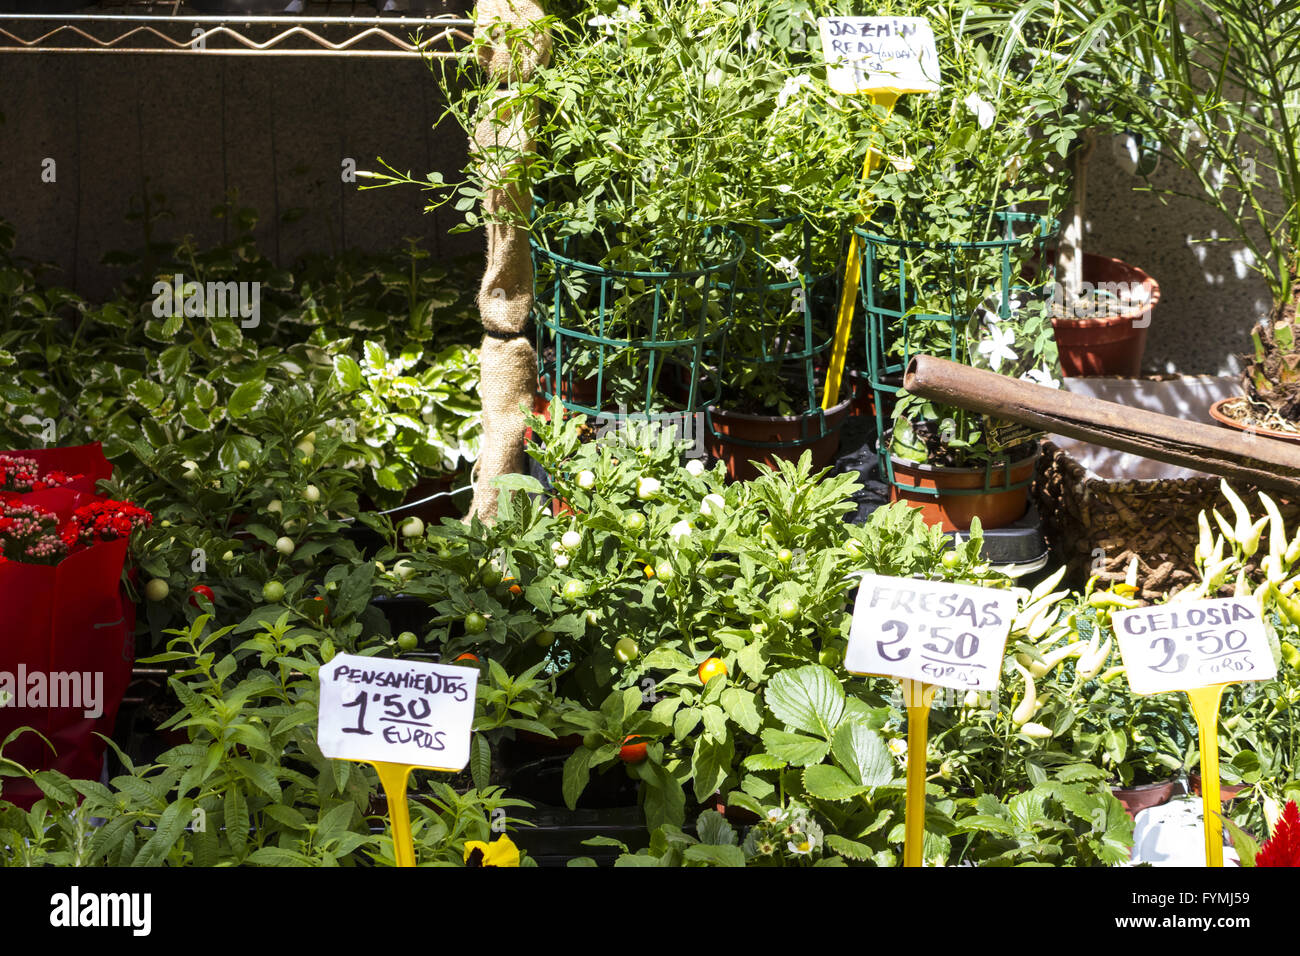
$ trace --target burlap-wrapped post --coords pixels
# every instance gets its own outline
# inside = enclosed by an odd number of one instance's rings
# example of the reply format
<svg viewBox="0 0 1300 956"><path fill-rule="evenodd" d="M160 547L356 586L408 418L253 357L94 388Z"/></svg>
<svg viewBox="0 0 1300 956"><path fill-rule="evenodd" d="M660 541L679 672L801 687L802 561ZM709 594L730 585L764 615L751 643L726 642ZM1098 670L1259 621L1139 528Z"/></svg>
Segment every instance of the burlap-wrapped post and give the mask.
<svg viewBox="0 0 1300 956"><path fill-rule="evenodd" d="M506 85L498 96L484 105L471 146L486 183L503 183L487 192L483 206L487 237L487 264L477 300L485 331L480 362L483 433L480 456L475 468L475 492L469 515L491 522L496 515L498 495L492 480L500 475L523 470L524 408L531 407L536 388L536 355L529 337L525 333L532 305L532 268L526 232L499 220L502 215L527 216L531 208L531 196L517 185L509 169L502 166L505 157L517 158L532 151L535 116L527 103L515 99ZM524 0L481 0L476 11L476 34L490 42L479 50L479 63L503 85L528 78L549 57L550 41L544 29L517 32L539 22L544 13L538 4Z"/></svg>

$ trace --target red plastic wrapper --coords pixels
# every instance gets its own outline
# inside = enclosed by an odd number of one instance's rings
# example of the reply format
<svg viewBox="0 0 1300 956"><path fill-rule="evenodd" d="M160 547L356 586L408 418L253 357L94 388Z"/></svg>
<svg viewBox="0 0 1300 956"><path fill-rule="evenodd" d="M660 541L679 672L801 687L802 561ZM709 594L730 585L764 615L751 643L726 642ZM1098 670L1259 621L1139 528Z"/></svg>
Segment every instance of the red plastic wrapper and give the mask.
<svg viewBox="0 0 1300 956"><path fill-rule="evenodd" d="M92 495L97 493L97 481L112 477L112 464L103 456L101 443L96 443L78 446L15 451L9 453L36 460L43 473L51 471L61 471L71 475L83 476L67 486L70 490L85 492Z"/></svg>
<svg viewBox="0 0 1300 956"><path fill-rule="evenodd" d="M7 745L3 755L32 770L55 769L73 778L100 779L106 742L95 733L110 736L131 675L134 658L135 610L120 583L129 542L125 538L99 543L72 554L53 566L8 561L0 565L0 695L11 697L0 709L0 741L18 727L29 726L44 736L54 750L34 734L25 733ZM112 473L97 446L77 448L15 452L40 459L42 467L81 474L91 483ZM65 487L13 496L56 512L66 522L75 508L103 498ZM0 798L28 809L41 795L39 789L23 778L0 777Z"/></svg>

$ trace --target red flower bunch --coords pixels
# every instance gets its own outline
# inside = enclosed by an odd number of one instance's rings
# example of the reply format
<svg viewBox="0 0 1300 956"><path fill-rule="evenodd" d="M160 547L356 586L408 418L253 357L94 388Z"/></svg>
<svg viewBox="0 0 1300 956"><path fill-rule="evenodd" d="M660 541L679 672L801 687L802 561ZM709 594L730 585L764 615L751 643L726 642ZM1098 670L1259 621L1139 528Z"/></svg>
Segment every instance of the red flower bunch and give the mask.
<svg viewBox="0 0 1300 956"><path fill-rule="evenodd" d="M2 498L0 502L0 562L8 560L26 563L53 565L58 563L69 553L69 543L61 536L58 518L55 513L37 505L25 504L14 498Z"/></svg>
<svg viewBox="0 0 1300 956"><path fill-rule="evenodd" d="M77 508L69 522L60 530L64 540L70 547L78 544L85 546L101 541L109 541L128 536L137 528L151 526L153 514L130 503L111 500L102 500Z"/></svg>
<svg viewBox="0 0 1300 956"><path fill-rule="evenodd" d="M61 471L50 471L42 476L37 460L16 455L0 454L0 491L23 493L45 490L49 488L62 487L82 478L84 475L69 475Z"/></svg>
<svg viewBox="0 0 1300 956"><path fill-rule="evenodd" d="M25 563L56 565L69 555L100 542L110 541L129 536L135 529L149 526L154 518L150 513L127 502L99 500L77 508L70 519L61 525L55 512L34 504L23 503L17 496L0 493L0 564L6 560Z"/></svg>
<svg viewBox="0 0 1300 956"><path fill-rule="evenodd" d="M1271 836L1260 849L1256 857L1255 866L1262 867L1300 866L1300 812L1295 801L1289 801Z"/></svg>

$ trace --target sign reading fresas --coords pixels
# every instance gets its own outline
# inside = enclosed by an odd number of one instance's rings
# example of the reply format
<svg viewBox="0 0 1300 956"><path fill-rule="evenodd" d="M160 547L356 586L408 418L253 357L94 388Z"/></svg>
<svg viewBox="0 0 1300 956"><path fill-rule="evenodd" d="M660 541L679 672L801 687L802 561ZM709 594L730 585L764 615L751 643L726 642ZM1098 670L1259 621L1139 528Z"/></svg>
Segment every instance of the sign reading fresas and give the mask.
<svg viewBox="0 0 1300 956"><path fill-rule="evenodd" d="M907 678L941 686L963 689L994 690L999 682L1006 639L1018 604L1010 592L946 582L869 575L863 575L856 599L844 667L852 673Z"/></svg>
<svg viewBox="0 0 1300 956"><path fill-rule="evenodd" d="M1234 682L1267 680L1276 676L1277 670L1258 605L1252 598L1243 597L1214 599L1118 611L1111 617L1131 690L1144 695Z"/></svg>
<svg viewBox="0 0 1300 956"><path fill-rule="evenodd" d="M319 669L320 692L318 742L323 754L332 758L395 763L457 772L467 765L470 753L470 737L479 673L475 668L339 654Z"/></svg>
<svg viewBox="0 0 1300 956"><path fill-rule="evenodd" d="M845 17L819 17L818 23L830 86L836 92L849 95L876 90L888 89L903 93L933 92L939 89L940 72L934 35L926 19L921 17Z"/></svg>

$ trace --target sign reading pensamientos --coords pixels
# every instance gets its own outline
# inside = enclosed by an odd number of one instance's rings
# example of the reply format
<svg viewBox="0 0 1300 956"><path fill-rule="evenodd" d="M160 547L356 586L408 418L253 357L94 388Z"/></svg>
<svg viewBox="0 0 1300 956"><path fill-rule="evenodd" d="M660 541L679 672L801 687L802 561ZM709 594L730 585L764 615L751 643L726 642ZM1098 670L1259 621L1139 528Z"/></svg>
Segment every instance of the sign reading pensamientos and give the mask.
<svg viewBox="0 0 1300 956"><path fill-rule="evenodd" d="M1277 671L1258 604L1251 597L1212 599L1114 612L1111 617L1130 686L1135 693L1146 695L1228 683L1267 680L1276 676Z"/></svg>
<svg viewBox="0 0 1300 956"><path fill-rule="evenodd" d="M934 35L926 19L919 17L845 17L819 17L818 24L831 88L838 93L851 94L887 89L899 92L933 92L939 89L940 72Z"/></svg>
<svg viewBox="0 0 1300 956"><path fill-rule="evenodd" d="M479 672L475 668L339 654L319 669L320 692L318 742L323 754L332 758L395 763L457 772L467 765L470 753L470 737Z"/></svg>
<svg viewBox="0 0 1300 956"><path fill-rule="evenodd" d="M1005 645L1018 604L1010 592L953 583L864 575L857 593L844 667L852 673L890 676L961 689L994 690L998 684Z"/></svg>

